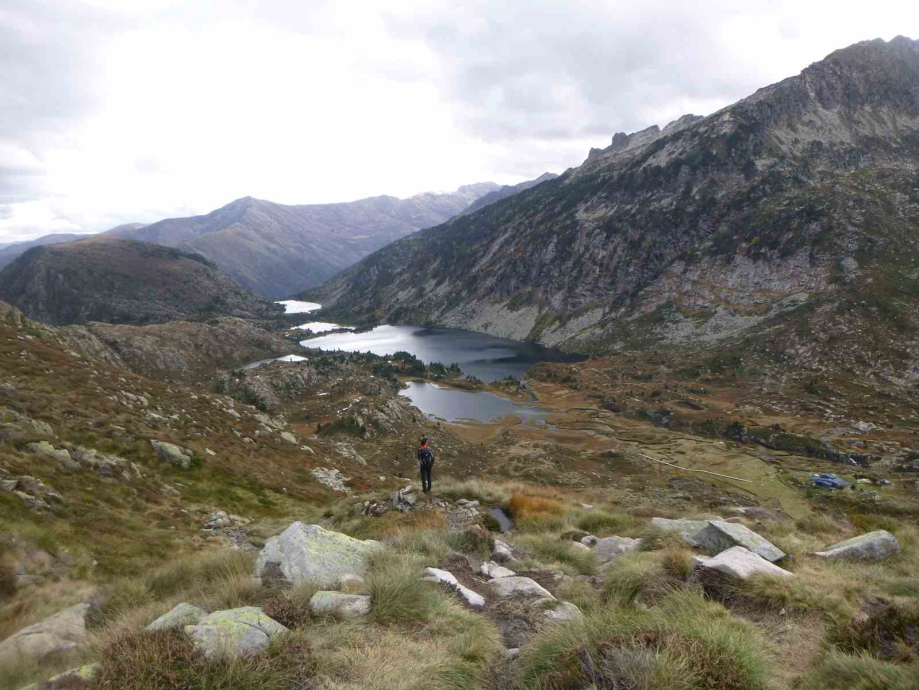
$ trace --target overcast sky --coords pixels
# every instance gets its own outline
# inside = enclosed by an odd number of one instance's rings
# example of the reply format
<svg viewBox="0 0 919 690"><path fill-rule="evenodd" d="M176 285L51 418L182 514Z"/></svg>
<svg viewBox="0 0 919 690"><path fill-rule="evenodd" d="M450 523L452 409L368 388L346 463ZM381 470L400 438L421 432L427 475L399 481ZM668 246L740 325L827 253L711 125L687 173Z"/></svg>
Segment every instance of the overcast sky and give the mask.
<svg viewBox="0 0 919 690"><path fill-rule="evenodd" d="M903 34L919 39L919 2L778 0L757 2L661 0L615 2L600 0L516 0L469 2L458 0L254 0L250 2L145 0L0 0L0 244L55 232L97 232L122 223L207 212L246 194L283 203L326 203L389 193L400 197L487 180L508 184L580 164L591 146L607 146L613 133L664 124L687 112L705 115L806 67L836 49L861 40Z"/></svg>

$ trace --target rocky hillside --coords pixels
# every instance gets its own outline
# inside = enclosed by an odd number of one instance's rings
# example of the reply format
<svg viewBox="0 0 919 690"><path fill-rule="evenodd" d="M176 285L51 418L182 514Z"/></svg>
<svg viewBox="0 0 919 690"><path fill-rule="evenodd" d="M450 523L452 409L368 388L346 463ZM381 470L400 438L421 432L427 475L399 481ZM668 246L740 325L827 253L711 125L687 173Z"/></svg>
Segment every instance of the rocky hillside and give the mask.
<svg viewBox="0 0 919 690"><path fill-rule="evenodd" d="M459 213L482 196L500 188L492 182L464 186L451 193L425 193L406 199L382 196L344 203L290 206L247 197L233 202L204 216L168 219L137 229L114 229L111 235L174 247L204 256L246 288L272 298L280 298L319 284L378 249L419 229L438 225Z"/></svg>
<svg viewBox="0 0 919 690"><path fill-rule="evenodd" d="M11 243L0 245L0 270L6 266L18 257L33 247L50 245L71 242L90 237L90 235L79 234L56 233L43 236L33 240ZM110 232L117 233L134 230L144 227L143 223L130 223L114 227Z"/></svg>
<svg viewBox="0 0 919 690"><path fill-rule="evenodd" d="M248 318L265 318L279 313L279 307L258 297L215 269L211 263L199 256L175 249L111 237L95 237L75 242L32 248L0 272L0 298L20 308L28 317L52 324L78 324L93 321L135 324L154 323L177 320L200 320L226 315Z"/></svg>
<svg viewBox="0 0 919 690"><path fill-rule="evenodd" d="M860 43L838 51L794 76L707 117L686 116L661 130L655 127L631 135L617 134L608 148L592 151L585 163L556 179L386 247L308 296L324 305L330 318L450 325L592 352L662 344L706 344L779 324L796 326L815 356L837 352L863 362L896 361L898 375L909 375L909 342L916 327L919 196L919 42L901 37ZM895 356L884 343L896 345Z"/></svg>

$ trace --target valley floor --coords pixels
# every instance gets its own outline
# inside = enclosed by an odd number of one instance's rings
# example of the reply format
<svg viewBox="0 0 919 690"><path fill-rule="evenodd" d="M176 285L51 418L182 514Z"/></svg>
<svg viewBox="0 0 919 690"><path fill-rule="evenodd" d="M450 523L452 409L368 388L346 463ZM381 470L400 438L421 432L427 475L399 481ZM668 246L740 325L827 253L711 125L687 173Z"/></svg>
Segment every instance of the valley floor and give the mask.
<svg viewBox="0 0 919 690"><path fill-rule="evenodd" d="M687 688L855 688L919 688L919 495L916 490L912 398L884 386L831 380L807 390L807 381L781 388L756 385L737 369L686 374L687 362L637 361L627 355L535 367L525 382L498 382L490 390L551 409L544 426L514 420L459 425L431 422L399 395L400 365L364 355L310 356L310 361L223 372L213 379L164 384L77 352L66 334L5 312L0 325L0 690L15 690L85 663L94 665L42 688L450 688ZM329 584L267 577L256 565L259 554L295 521L384 545L358 577ZM207 655L178 628L148 631L144 627L182 602L214 615L253 606L288 630L249 656ZM667 531L656 517L747 528L785 554L776 564L793 575L730 576L703 563L724 549ZM835 561L809 555L846 539L883 529L896 539L900 554L883 560ZM316 609L320 588L369 598L362 616L342 618ZM414 445L424 432L437 452L433 495L419 494ZM855 487L835 492L813 486L811 475L832 472ZM500 580L538 584L547 594L505 593ZM423 580L430 567L453 574L457 587ZM498 507L511 518L514 530L502 535L489 511ZM70 606L78 617L74 628L48 617ZM9 653L25 639L42 642L27 654ZM470 605L459 586L482 596L483 606ZM492 560L514 574L495 577Z"/></svg>

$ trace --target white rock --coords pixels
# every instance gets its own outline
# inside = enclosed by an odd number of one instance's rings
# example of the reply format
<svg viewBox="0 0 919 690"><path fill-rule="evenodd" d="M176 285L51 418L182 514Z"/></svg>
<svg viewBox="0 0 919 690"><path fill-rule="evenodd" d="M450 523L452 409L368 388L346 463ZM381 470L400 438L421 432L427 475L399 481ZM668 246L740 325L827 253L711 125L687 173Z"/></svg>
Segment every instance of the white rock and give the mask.
<svg viewBox="0 0 919 690"><path fill-rule="evenodd" d="M0 643L0 663L12 661L18 657L39 661L47 656L75 649L86 642L85 614L90 605L82 603L63 610L33 625L24 628Z"/></svg>
<svg viewBox="0 0 919 690"><path fill-rule="evenodd" d="M483 563L480 568L480 573L488 577L492 578L511 577L517 575L514 571L499 565L492 561Z"/></svg>
<svg viewBox="0 0 919 690"><path fill-rule="evenodd" d="M571 545L575 550L580 551L587 552L591 552L591 548L588 546L580 542L572 542Z"/></svg>
<svg viewBox="0 0 919 690"><path fill-rule="evenodd" d="M496 539L494 543L493 552L493 557L496 562L506 562L514 560L513 552L510 546L501 540Z"/></svg>
<svg viewBox="0 0 919 690"><path fill-rule="evenodd" d="M485 603L484 597L460 584L453 574L447 571L429 567L425 569L426 576L423 579L427 581L445 584L453 589L466 600L469 605L478 608L484 607Z"/></svg>
<svg viewBox="0 0 919 690"><path fill-rule="evenodd" d="M560 602L553 598L543 598L534 602L534 606L541 609L544 617L552 621L559 622L565 622L573 620L577 620L583 617L582 611L575 605L569 602Z"/></svg>
<svg viewBox="0 0 919 690"><path fill-rule="evenodd" d="M878 561L900 556L900 548L895 536L884 530L877 530L833 545L822 551L810 554L816 557L837 560L868 561Z"/></svg>
<svg viewBox="0 0 919 690"><path fill-rule="evenodd" d="M598 559L602 563L608 563L616 559L625 554L637 551L641 547L642 540L625 537L614 536L601 539L598 539L593 549Z"/></svg>
<svg viewBox="0 0 919 690"><path fill-rule="evenodd" d="M581 543L589 547L595 546L599 540L599 538L595 536L591 535L587 535L580 540L580 544Z"/></svg>
<svg viewBox="0 0 919 690"><path fill-rule="evenodd" d="M256 566L256 575L261 578L271 564L277 564L285 578L292 583L308 580L316 582L319 586L330 587L338 585L343 575L364 573L367 556L383 548L380 543L372 540L361 541L340 533L327 530L318 525L306 525L301 522L294 522L280 535L269 539L258 558Z"/></svg>
<svg viewBox="0 0 919 690"><path fill-rule="evenodd" d="M347 618L363 617L369 614L371 610L371 600L369 596L357 595L328 591L319 591L312 596L309 603L311 609L315 614L335 615Z"/></svg>
<svg viewBox="0 0 919 690"><path fill-rule="evenodd" d="M746 579L752 575L760 573L785 577L793 577L793 574L775 565L741 546L735 546L721 553L704 563L703 567L721 572L740 579Z"/></svg>
<svg viewBox="0 0 919 690"><path fill-rule="evenodd" d="M554 599L552 594L530 578L518 576L494 579L489 582L489 586L494 594L500 598L506 598L514 596L533 596Z"/></svg>

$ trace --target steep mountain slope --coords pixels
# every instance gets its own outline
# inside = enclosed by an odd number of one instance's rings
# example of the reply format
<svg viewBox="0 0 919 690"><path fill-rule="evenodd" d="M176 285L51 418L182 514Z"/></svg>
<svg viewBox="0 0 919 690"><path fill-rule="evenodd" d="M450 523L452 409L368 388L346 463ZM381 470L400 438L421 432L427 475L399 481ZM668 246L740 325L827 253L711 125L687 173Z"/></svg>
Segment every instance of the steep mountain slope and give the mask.
<svg viewBox="0 0 919 690"><path fill-rule="evenodd" d="M547 172L537 178L520 183L516 185L506 185L499 189L489 193L483 196L468 206L463 212L463 214L471 213L499 200L504 199L524 191L544 182L557 178L556 174Z"/></svg>
<svg viewBox="0 0 919 690"><path fill-rule="evenodd" d="M705 118L684 117L661 131L656 127L631 135L617 134L609 148L592 151L586 163L559 178L388 246L309 295L337 319L445 324L591 352L666 343L708 343L791 319L821 334L836 333L834 344L847 352L874 340L882 350L865 351L864 358L889 357L889 343L909 349L919 293L919 174L919 42L901 37L860 43L834 53L804 71ZM900 374L908 373L899 351Z"/></svg>
<svg viewBox="0 0 919 690"><path fill-rule="evenodd" d="M321 283L376 250L419 229L437 225L459 213L480 197L499 188L495 183L466 185L451 193L425 193L403 200L385 195L346 203L291 206L245 197L203 216L169 219L138 229L111 231L116 236L175 247L203 255L245 287L268 297L279 298Z"/></svg>
<svg viewBox="0 0 919 690"><path fill-rule="evenodd" d="M246 317L268 317L277 313L280 308L248 292L201 257L170 248L110 237L95 237L74 242L30 249L0 272L0 298L19 308L29 317L51 324L72 324L93 321L140 324L186 319L198 320L223 315Z"/></svg>

